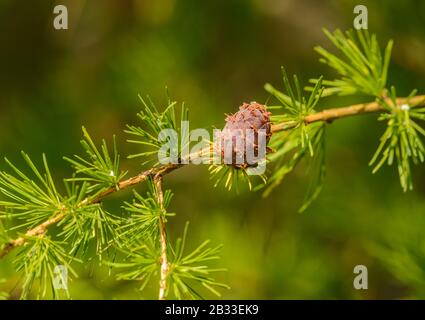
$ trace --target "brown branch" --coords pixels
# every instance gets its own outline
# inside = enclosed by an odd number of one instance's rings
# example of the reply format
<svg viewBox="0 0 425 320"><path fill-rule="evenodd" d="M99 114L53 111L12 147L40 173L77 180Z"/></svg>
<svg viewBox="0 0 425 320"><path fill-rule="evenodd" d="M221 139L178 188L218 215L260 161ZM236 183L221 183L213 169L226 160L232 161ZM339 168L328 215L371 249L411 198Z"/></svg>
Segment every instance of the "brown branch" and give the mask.
<svg viewBox="0 0 425 320"><path fill-rule="evenodd" d="M24 236L19 237L8 242L0 251L0 259L6 255L13 249L22 245L26 242L28 238L43 235L46 231L48 227L60 221L65 217L67 212L64 210L58 210L53 217L45 221L39 225L27 231Z"/></svg>
<svg viewBox="0 0 425 320"><path fill-rule="evenodd" d="M333 120L356 115L368 113L381 112L387 111L377 102L372 102L370 103L358 104L345 107L325 109L325 110L307 116L303 121L307 124L323 121L328 122L332 122ZM297 126L299 122L291 121L287 121L272 126L272 132L277 132L286 130L291 129ZM409 100L410 105L425 105L425 95L421 95L413 97ZM406 98L397 98L397 105L399 106L408 102ZM391 105L391 101L387 98L387 103Z"/></svg>
<svg viewBox="0 0 425 320"><path fill-rule="evenodd" d="M378 102L372 102L344 107L327 109L310 115L304 118L304 123L309 124L321 121L330 122L334 120L350 116L358 115L376 112L387 112ZM149 169L139 174L121 182L116 186L111 187L102 192L94 197L90 197L85 199L78 204L78 208L89 204L98 203L108 196L118 191L138 184L144 181L149 177L162 176L169 173L184 165L182 164L170 164ZM51 225L55 224L65 218L68 212L63 208L57 212L52 217L41 224L27 231L24 236L11 240L0 249L0 259L6 255L15 248L23 245L27 240L30 237L43 235ZM271 131L274 133L281 131L292 129L299 124L294 121L286 121L272 126ZM421 106L425 106L425 95L419 95L409 99L410 105ZM408 102L406 98L400 98L396 100L398 106Z"/></svg>
<svg viewBox="0 0 425 320"><path fill-rule="evenodd" d="M91 198L87 198L80 202L76 207L82 207L91 204L98 203L111 194L123 189L127 188L145 181L149 177L153 177L158 174L162 175L170 172L181 166L180 164L170 164L159 167L152 168L142 172L139 174L128 179L122 181L116 186L108 188L99 194ZM65 207L56 212L52 217L39 225L29 230L22 236L12 240L5 244L0 251L0 259L2 258L15 248L21 246L27 242L28 238L43 235L51 225L55 224L67 216L67 211Z"/></svg>
<svg viewBox="0 0 425 320"><path fill-rule="evenodd" d="M166 229L165 225L166 223L164 215L163 199L162 182L162 174L157 174L154 179L155 179L156 190L157 194L157 200L160 205L161 211L159 218L159 231L161 252L160 257L160 275L159 296L159 300L165 300L165 297L167 285L167 279L168 275L169 267L167 256L167 246Z"/></svg>
<svg viewBox="0 0 425 320"><path fill-rule="evenodd" d="M169 173L174 170L182 166L182 164L169 164L158 167L155 167L142 172L141 173L126 180L119 182L117 186L110 187L93 198L92 199L88 198L81 202L80 206L83 206L87 204L96 203L100 202L109 195L118 191L138 184L144 181L149 177L154 177L157 175L163 175Z"/></svg>

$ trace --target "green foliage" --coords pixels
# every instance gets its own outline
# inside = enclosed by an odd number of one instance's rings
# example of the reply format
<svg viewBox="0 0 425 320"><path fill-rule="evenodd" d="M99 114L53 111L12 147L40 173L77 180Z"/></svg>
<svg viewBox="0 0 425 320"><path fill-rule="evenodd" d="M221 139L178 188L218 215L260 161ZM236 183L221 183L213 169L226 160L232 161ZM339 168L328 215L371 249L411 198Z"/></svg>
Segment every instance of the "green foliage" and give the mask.
<svg viewBox="0 0 425 320"><path fill-rule="evenodd" d="M326 137L325 132L326 126L322 123L316 123L307 127L307 133L311 142L310 147L306 145L302 146L301 138L298 132L294 131L290 132L281 132L277 133L271 143L272 148L278 150L268 157L273 166L272 173L268 179L268 183L265 187L263 196L269 196L273 189L280 185L285 177L294 170L297 165L305 158L308 168L306 173L310 178L310 182L305 197L301 206L299 212L305 211L308 207L317 197L321 191L326 173L325 156L325 143Z"/></svg>
<svg viewBox="0 0 425 320"><path fill-rule="evenodd" d="M28 242L20 251L16 256L14 261L17 271L22 271L23 275L22 290L21 298L24 299L28 298L32 288L36 284L37 291L36 296L38 298L45 297L50 289L52 296L57 297L63 289L54 286L55 280L58 275L55 271L55 267L60 266L66 267L69 275L76 277L77 275L69 263L75 259L67 254L59 241L53 240L46 236L40 237L31 237Z"/></svg>
<svg viewBox="0 0 425 320"><path fill-rule="evenodd" d="M80 141L89 158L86 159L75 154L75 159L64 157L66 161L70 162L75 170L75 177L66 180L71 181L84 181L90 183L87 185L87 193L96 193L103 190L108 187L117 186L119 181L128 173L120 170L120 157L117 151L115 136L113 138L113 153L111 157L105 140L102 140L100 151L96 146L85 128L82 128L84 140Z"/></svg>
<svg viewBox="0 0 425 320"><path fill-rule="evenodd" d="M171 190L165 190L162 197L157 185L154 180L148 179L148 191L145 197L134 191L133 203L125 202L124 208L129 215L124 219L124 223L117 229L118 233L117 241L118 252L124 256L121 261L110 261L106 263L112 267L125 270L117 274L117 280L136 280L140 282L140 290L144 290L150 281L154 280L158 281L159 273L161 268L160 257L161 253L159 225L162 218L165 223L167 218L175 215L167 211L172 197ZM227 287L215 281L210 275L223 269L212 269L205 265L205 262L217 259L217 254L220 247L207 248L208 240L202 244L192 252L184 256L184 251L188 225L186 225L183 237L178 239L174 248L168 242L167 253L169 261L169 269L167 275L167 286L166 295L168 295L171 289L176 298L197 298L201 297L190 283L196 283L219 296L219 292L213 287Z"/></svg>
<svg viewBox="0 0 425 320"><path fill-rule="evenodd" d="M132 244L131 248L122 248L118 250L126 256L119 262L107 262L108 265L114 268L126 270L117 274L117 280L137 280L140 284L139 290L144 290L151 280L151 279L156 277L159 273L160 266L158 257L160 253L156 243L154 243L154 238L147 238L144 242L139 241Z"/></svg>
<svg viewBox="0 0 425 320"><path fill-rule="evenodd" d="M103 209L102 204L97 203L85 206L81 208L75 207L70 209L66 217L61 221L60 225L62 229L58 236L71 244L70 254L74 256L79 255L84 257L89 253L91 245L94 244L95 252L101 262L104 252L109 253L108 249L114 244L119 235L118 230L121 220L117 217L108 212Z"/></svg>
<svg viewBox="0 0 425 320"><path fill-rule="evenodd" d="M225 284L215 281L211 274L226 270L210 268L205 263L219 258L218 254L221 246L213 247L208 247L209 239L189 253L185 254L185 248L187 240L188 223L187 223L182 237L178 238L174 247L169 245L168 256L170 257L166 293L167 297L171 292L178 299L191 299L202 298L202 296L198 291L198 287L205 289L218 296L220 295L216 288L229 288ZM142 290L153 280L158 281L160 265L158 257L160 250L158 243L151 238L144 240L139 240L138 244L129 249L121 250L126 255L125 262L114 262L108 263L113 267L125 270L117 274L117 278L123 280L137 280L141 283L140 290Z"/></svg>
<svg viewBox="0 0 425 320"><path fill-rule="evenodd" d="M323 94L328 95L333 94L348 95L359 93L379 97L383 95L386 87L387 77L393 42L389 41L383 54L382 54L375 34L370 35L367 30L351 30L344 33L339 30L332 33L324 29L325 34L339 51L339 55L336 55L319 46L314 49L322 56L321 61L337 71L341 78L333 81L323 81L323 84L328 87ZM318 80L312 80L313 84Z"/></svg>
<svg viewBox="0 0 425 320"><path fill-rule="evenodd" d="M15 166L9 160L5 159L7 164L11 168L15 175L10 174L6 172L0 172L0 191L8 200L0 201L0 217L13 218L22 221L14 227L14 229L31 228L51 217L63 209L62 202L63 198L58 192L49 169L45 155L43 154L43 159L44 173L40 172L28 155L22 152L22 156L31 170L35 180L24 173Z"/></svg>
<svg viewBox="0 0 425 320"><path fill-rule="evenodd" d="M112 154L104 139L98 148L84 127L82 145L87 156L64 157L74 168L73 177L65 180L65 195L58 192L46 160L43 154L43 170L39 170L27 154L22 154L31 174L26 174L6 159L12 174L0 171L0 191L7 200L0 200L0 248L9 243L12 230L23 244L17 248L14 260L15 270L22 273L22 298L43 298L51 294L55 297L62 297L53 284L57 275L55 270L56 266L65 266L72 277L78 277L70 264L82 258L87 262L89 253L95 252L101 262L121 270L116 277L120 280L138 280L142 290L152 281L158 281L161 273L161 262L165 245L169 264L166 273L166 294L177 299L190 298L201 298L201 289L220 296L218 289L228 287L213 278L217 271L224 271L207 265L218 258L220 246L210 248L207 240L191 251L186 250L188 223L180 239L165 243L163 229L168 218L175 214L168 211L172 195L171 190L161 191L159 181L140 174L122 183L126 173L120 169L120 160L114 136ZM411 163L425 162L425 149L420 137L425 131L417 122L425 119L425 109L409 100L415 92L402 105L398 102L395 89L387 90L386 85L392 42L390 41L382 55L375 36L365 31L341 33L338 29L334 34L324 31L341 54L335 55L320 47L316 48L325 63L337 71L341 78L334 81L322 81L322 77L312 81L314 87L307 88L309 95L303 94L297 75L291 80L282 68L284 91L280 92L269 84L264 87L281 105L268 108L283 111L272 116L272 122L280 128L270 139L267 161L271 166L268 179L261 174L262 184L254 188L247 167L239 168L230 165L216 164L210 166L211 176L217 179L215 186L222 184L229 189L243 181L251 189L265 188L264 195L268 195L303 159L306 163L307 173L311 180L299 212L304 211L318 195L322 187L325 175L326 122L308 122L307 117L315 114L322 97L332 94L366 94L374 97L384 110L379 119L387 122L387 128L370 163L376 173L385 163L397 166L401 184L404 190L412 189ZM160 134L167 129L176 130L182 141L189 141L186 130L178 123L188 119L188 109L182 104L180 116L176 115L177 103L169 99L165 111L159 111L151 100L140 98L144 108L138 115L142 126L128 126L125 132L135 137L128 142L143 146L140 152L129 156L129 158L142 157L144 162L155 161L154 157L167 142L182 151L189 145L178 146L177 141L168 141ZM111 213L101 202L104 196L118 190L122 185L129 186L146 179L149 190L144 196L134 190L134 201L124 202L122 214ZM34 234L27 231L59 215L53 226L47 225ZM168 156L176 155L181 162L182 156L178 150L169 150ZM405 266L394 265L395 273L407 270ZM388 259L386 251L381 249L383 259ZM5 231L4 222L13 226Z"/></svg>
<svg viewBox="0 0 425 320"><path fill-rule="evenodd" d="M165 143L165 139L160 139L160 132L167 129L172 129L176 131L181 138L181 141L189 141L187 135L188 133L180 127L179 119L180 122L188 120L188 110L184 103L181 106L180 119L177 118L176 111L177 102L168 99L168 104L164 111L160 112L148 96L146 100L139 96L140 100L145 108L137 114L138 118L142 121L143 126L142 127L131 125L127 125L127 130L124 131L137 139L126 140L129 142L147 147L147 150L134 154L128 156L129 159L141 157L145 160L142 164L145 164L154 160L156 161L158 157L152 158L153 155L157 155L159 150ZM170 150L170 152L176 152L180 160L180 155L179 150ZM177 141L171 141L174 147L178 147ZM181 150L187 146L182 146Z"/></svg>
<svg viewBox="0 0 425 320"><path fill-rule="evenodd" d="M410 103L409 99L415 95L417 91L413 91L407 100L407 104L397 105L397 97L395 88L392 88L389 102L382 100L381 103L389 111L380 116L379 120L383 121L387 121L387 128L381 138L378 148L370 162L370 166L374 166L373 173L377 172L386 162L389 165L396 165L399 175L401 185L404 191L413 189L411 167L411 163L417 164L424 161L425 157L425 149L419 135L425 136L425 130L412 119L425 120L425 108L420 108Z"/></svg>
<svg viewBox="0 0 425 320"><path fill-rule="evenodd" d="M202 244L189 253L185 254L185 248L187 240L187 235L189 223L186 223L182 238L178 238L175 246L172 250L172 257L170 267L171 268L169 290L172 290L177 299L189 298L193 299L202 297L195 287L192 283L199 285L216 295L221 296L216 288L230 288L226 285L216 281L212 276L213 273L225 271L225 269L214 269L209 267L205 263L210 261L219 259L219 253L221 245L214 247L208 247L209 240L204 241Z"/></svg>
<svg viewBox="0 0 425 320"><path fill-rule="evenodd" d="M236 168L230 165L209 165L210 179L215 180L214 187L222 186L229 191L233 188L237 190L246 185L249 190L253 190L259 186L253 188L253 180L259 178L263 185L267 183L267 182L265 173L257 176L247 174L249 173L246 170L250 168ZM262 166L262 163L257 164Z"/></svg>
<svg viewBox="0 0 425 320"><path fill-rule="evenodd" d="M424 161L424 147L419 136L424 135L425 130L411 118L424 121L424 110L416 107L408 102L400 107L397 101L395 88L387 89L387 78L393 42L389 41L383 54L382 54L375 34L370 35L367 30L349 31L344 33L337 29L334 33L324 30L325 34L339 51L339 56L332 54L321 47L315 47L316 51L323 57L320 61L327 64L338 72L342 78L334 81L322 81L328 88L322 93L326 95L337 94L343 95L356 94L365 94L375 97L386 111L379 117L379 121L387 121L387 128L380 140L380 144L369 165L374 166L373 173L377 172L385 163L389 165L396 164L402 187L404 191L413 189L411 169L411 163L417 164ZM321 79L310 82L318 84ZM409 98L415 95L417 91L413 91Z"/></svg>
<svg viewBox="0 0 425 320"><path fill-rule="evenodd" d="M157 187L151 178L148 182L149 190L144 198L134 190L134 198L132 203L126 202L124 208L129 215L125 220L125 222L118 230L120 242L125 242L127 245L135 242L149 238L156 238L158 234L158 227L159 219L176 215L173 213L168 213L167 210L173 195L169 189L164 192L164 199L162 205L157 200L159 196Z"/></svg>
<svg viewBox="0 0 425 320"><path fill-rule="evenodd" d="M308 150L315 150L311 157L307 171L307 176L310 176L310 182L301 207L300 206L299 212L305 211L310 205L318 196L321 192L326 174L326 126L323 124L317 128L317 131L313 135L312 148Z"/></svg>
<svg viewBox="0 0 425 320"><path fill-rule="evenodd" d="M269 84L265 85L266 90L276 98L283 105L276 108L283 108L287 113L271 116L274 123L285 123L291 127L290 131L282 131L274 134L270 143L270 147L276 151L270 154L268 159L273 165L273 171L268 180L268 184L264 192L264 196L268 196L273 189L279 185L286 176L289 173L299 164L302 159L307 159L309 166L309 174L312 178L302 205L299 211L304 211L318 195L321 190L326 171L325 166L325 124L321 123L316 123L307 125L304 120L307 116L316 112L315 109L322 95L323 91L321 84L321 78L317 81L308 98L302 95L300 84L296 75L293 76L294 87L292 86L286 72L282 67L283 78L283 82L286 94L275 89Z"/></svg>
<svg viewBox="0 0 425 320"><path fill-rule="evenodd" d="M62 195L58 192L47 163L46 158L43 154L43 173L38 169L28 155L22 154L34 178L27 175L6 159L8 165L14 173L0 172L0 191L9 199L0 201L0 246L6 245L10 240L2 226L5 219L13 225L8 231L15 229L23 232L22 237L23 245L18 248L14 260L15 270L22 273L22 298L43 298L49 296L58 298L69 297L68 292L63 297L54 285L58 266L65 266L70 276L78 276L71 266L72 261L91 260L87 255L94 251L100 262L106 263L102 256L108 253L108 260L114 260L113 266L137 267L118 279L139 279L143 288L146 281L159 272L159 225L175 214L166 212L173 194L168 189L163 194L151 177L147 177L149 190L144 197L134 191L133 203L124 202L125 216L118 216L107 211L100 201L104 193L119 189L119 183L127 173L121 171L119 157L114 136L113 150L111 155L104 139L99 149L83 126L83 139L81 143L88 157L76 156L72 158L65 157L75 170L72 177L64 180L66 193ZM176 253L174 263L170 268L169 278L175 281L177 288L172 290L177 294L191 295L186 292L190 287L184 287L188 280L197 282L212 292L217 293L213 287L222 285L213 281L209 274L218 270L210 269L203 265L195 266L196 263L202 263L215 258L218 248L207 249L205 243L183 259L179 239L176 251L169 246L170 259ZM151 131L129 126L131 133L139 133L149 145L152 137L164 129L177 128L174 110L175 103L170 103L166 110L160 113L145 104L146 109L139 115ZM44 222L59 217L51 237L46 235L48 225L32 235L25 232ZM130 262L121 263L117 259L116 251L125 253ZM181 120L187 119L187 110L183 105ZM156 140L157 147L161 141ZM148 157L150 153L142 155Z"/></svg>
<svg viewBox="0 0 425 320"><path fill-rule="evenodd" d="M66 241L72 242L71 254L75 255L80 254L84 255L88 252L91 244L94 243L97 256L102 260L102 254L110 248L118 236L117 230L121 222L120 218L113 215L105 210L101 203L91 203L86 199L92 199L98 194L112 187L118 188L118 183L128 174L120 169L120 157L117 151L115 136L113 138L113 151L111 156L105 140L103 140L99 151L85 128L82 128L84 140L81 143L87 155L86 159L82 157L75 155L75 159L64 157L65 160L71 163L75 171L73 178L65 179L65 185L67 192L67 197L65 202L68 212L65 219L61 221L62 231L58 234Z"/></svg>
<svg viewBox="0 0 425 320"><path fill-rule="evenodd" d="M275 89L271 84L265 84L265 89L279 101L289 114L289 119L302 121L304 117L312 113L320 99L323 91L321 84L322 82L320 77L307 100L307 98L302 94L301 86L297 76L293 74L293 85L291 84L287 73L284 67L281 67L283 83L287 95ZM285 120L289 120L286 117Z"/></svg>
<svg viewBox="0 0 425 320"><path fill-rule="evenodd" d="M277 98L284 108L288 113L280 115L276 115L272 116L272 121L276 123L283 122L290 124L292 123L300 138L301 146L303 149L307 146L311 156L313 156L314 151L308 130L308 125L304 122L305 117L315 112L315 108L321 97L324 89L322 87L322 78L319 78L308 99L302 95L301 87L299 83L297 75L292 76L295 88L292 87L285 69L282 66L283 82L287 95L275 89L269 84L265 84L265 89L276 98Z"/></svg>
<svg viewBox="0 0 425 320"><path fill-rule="evenodd" d="M149 190L144 198L134 191L135 198L132 203L125 203L124 209L130 214L126 224L119 228L118 251L124 255L123 262L107 262L111 267L125 270L117 274L117 280L139 280L141 291L154 279L158 280L160 267L160 259L161 249L159 239L159 219L164 219L175 214L167 212L172 196L171 190L166 190L163 194L163 202L159 203L160 195L156 185L151 178L148 182ZM191 283L197 283L211 292L219 296L219 292L213 287L227 287L215 281L210 275L223 269L212 269L204 264L208 261L218 259L217 253L221 247L207 248L209 241L203 243L189 254L184 255L188 227L187 223L182 238L177 239L175 247L168 243L167 254L169 261L169 270L167 274L167 285L166 296L171 290L177 299L186 298L201 298Z"/></svg>

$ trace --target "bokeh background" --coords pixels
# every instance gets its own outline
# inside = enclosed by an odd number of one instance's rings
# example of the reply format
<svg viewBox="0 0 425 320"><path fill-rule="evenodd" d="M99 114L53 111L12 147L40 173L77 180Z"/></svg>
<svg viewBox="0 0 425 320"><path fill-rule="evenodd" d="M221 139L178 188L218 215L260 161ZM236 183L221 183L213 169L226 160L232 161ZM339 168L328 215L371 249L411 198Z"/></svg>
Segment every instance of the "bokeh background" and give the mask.
<svg viewBox="0 0 425 320"><path fill-rule="evenodd" d="M137 94L148 94L159 104L166 102L165 89L167 85L173 99L186 102L190 108L191 127L222 127L225 113L232 113L244 101L266 102L268 95L262 88L266 81L280 87L280 65L285 66L290 73L296 73L304 80L323 74L330 78L335 75L320 63L312 48L318 44L329 46L321 27L347 29L352 26L353 10L358 1L264 0L188 1L184 0L32 1L0 0L0 154L23 165L19 150L24 150L38 160L42 152L46 153L57 181L70 175L71 170L61 156L80 153L81 126L85 125L96 140L117 134L122 156L136 150L125 142L126 136L122 131L126 123L134 123L141 106ZM213 187L205 167L197 166L187 167L166 177L166 185L176 193L170 209L178 215L169 221L170 235L173 239L181 234L185 221L191 220L189 238L191 247L206 239L224 245L219 265L229 269L217 278L230 285L231 289L221 291L225 299L346 299L425 298L425 165L414 168L415 191L403 194L395 171L389 167L372 176L368 163L385 127L372 115L338 121L329 126L327 142L327 177L322 194L304 214L296 213L308 183L304 167L300 166L265 200L260 193L244 192L236 193ZM425 93L425 2L417 1L378 0L360 2L369 8L369 29L377 33L382 44L392 37L395 41L389 80L404 95L414 88ZM137 282L117 282L105 269L94 264L80 268L80 277L70 284L71 296L77 299L125 299L156 298L156 282L144 292L137 292ZM19 292L10 257L0 262L0 278L8 278L0 287L16 296ZM69 30L53 30L53 7L57 4L67 5L69 13ZM360 264L367 265L369 272L369 289L361 291L353 289L353 267ZM328 101L327 108L359 102L351 97ZM132 194L125 193L108 201L110 207L120 211L118 203ZM141 169L139 160L124 161L124 166L134 173Z"/></svg>

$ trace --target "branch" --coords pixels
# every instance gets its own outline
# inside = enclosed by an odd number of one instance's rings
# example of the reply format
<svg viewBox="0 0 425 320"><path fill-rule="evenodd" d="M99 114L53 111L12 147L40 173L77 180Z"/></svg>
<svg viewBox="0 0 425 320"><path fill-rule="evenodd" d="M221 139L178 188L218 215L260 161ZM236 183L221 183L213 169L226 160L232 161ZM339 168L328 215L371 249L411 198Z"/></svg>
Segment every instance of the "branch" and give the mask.
<svg viewBox="0 0 425 320"><path fill-rule="evenodd" d="M91 204L99 203L108 196L118 191L138 184L144 181L149 177L153 177L157 175L164 175L176 169L182 165L180 164L170 164L159 167L155 167L142 172L139 174L121 182L116 186L108 188L99 194L91 198L86 198L77 205L78 208ZM21 237L11 240L0 249L0 259L2 258L15 248L21 246L27 242L28 238L36 236L40 236L44 234L50 226L57 223L66 217L68 213L67 208L63 207L60 211L55 212L52 218L49 219L37 226L29 230Z"/></svg>
<svg viewBox="0 0 425 320"><path fill-rule="evenodd" d="M160 272L159 300L165 300L165 294L167 286L167 279L169 268L167 256L167 248L166 231L165 224L166 222L162 211L159 218L159 231L161 251L160 258L160 265L161 263ZM162 174L157 174L154 179L157 191L157 200L160 205L161 211L164 209L163 204L162 178Z"/></svg>
<svg viewBox="0 0 425 320"><path fill-rule="evenodd" d="M27 231L24 236L11 240L0 250L0 259L6 255L13 249L22 245L26 242L29 237L39 236L43 235L46 231L48 227L60 221L65 217L67 213L65 209L56 212L54 216L34 228Z"/></svg>
<svg viewBox="0 0 425 320"><path fill-rule="evenodd" d="M345 107L325 109L325 110L307 116L303 121L307 124L323 121L328 122L341 118L368 113L381 112L386 112L387 110L383 108L381 104L377 102L372 102L370 103L366 103L353 105ZM287 121L272 126L272 131L273 133L290 129L296 127L299 123L292 121ZM425 95L418 95L420 96L415 96L409 99L409 103L413 105L425 105ZM401 105L407 103L407 98L397 98L397 105ZM390 99L385 99L390 106L392 103Z"/></svg>
<svg viewBox="0 0 425 320"><path fill-rule="evenodd" d="M126 180L119 182L117 186L110 187L96 196L87 198L79 203L78 207L101 202L106 197L114 193L145 181L149 177L161 177L183 166L183 164L170 164L152 168L142 172L141 173ZM377 102L358 104L345 107L326 109L320 112L315 113L305 117L304 122L308 124L322 121L331 122L334 120L350 116L358 115L376 112L388 112ZM41 224L29 230L21 237L11 240L0 249L0 259L7 255L11 251L15 248L21 246L26 243L28 238L30 237L43 235L51 225L55 224L67 216L68 211L64 208L56 213L52 217ZM409 99L405 98L397 98L397 105L401 105L408 102L413 105L420 106L425 106L425 95L419 95ZM291 120L272 125L271 131L274 133L294 128L299 124ZM388 99L388 103L391 104Z"/></svg>

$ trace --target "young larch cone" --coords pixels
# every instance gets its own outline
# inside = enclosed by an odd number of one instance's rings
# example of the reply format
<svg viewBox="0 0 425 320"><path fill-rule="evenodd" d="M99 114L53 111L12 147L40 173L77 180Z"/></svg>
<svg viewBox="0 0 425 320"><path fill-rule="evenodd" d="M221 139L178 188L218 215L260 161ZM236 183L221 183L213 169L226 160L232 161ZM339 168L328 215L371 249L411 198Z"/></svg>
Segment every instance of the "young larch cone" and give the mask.
<svg viewBox="0 0 425 320"><path fill-rule="evenodd" d="M258 164L248 161L247 152L249 148L257 155L261 147L265 155L266 146L271 136L271 131L270 114L265 106L255 102L244 103L239 107L239 111L226 117L226 123L219 137L221 144L218 144L216 151L220 153L226 164L231 165L237 168L243 168L256 166ZM264 135L263 139L259 138L260 134Z"/></svg>

